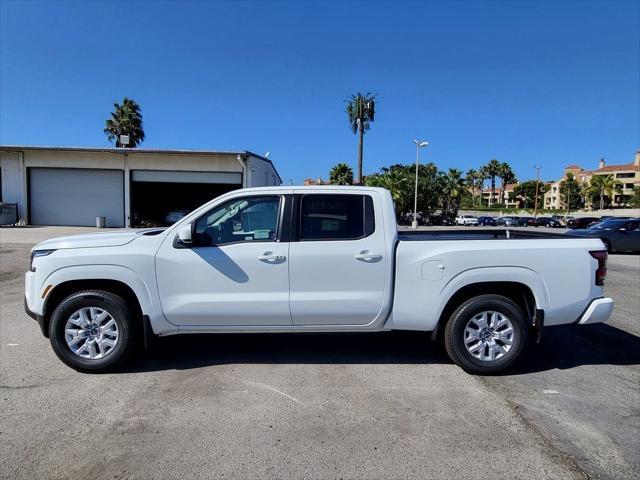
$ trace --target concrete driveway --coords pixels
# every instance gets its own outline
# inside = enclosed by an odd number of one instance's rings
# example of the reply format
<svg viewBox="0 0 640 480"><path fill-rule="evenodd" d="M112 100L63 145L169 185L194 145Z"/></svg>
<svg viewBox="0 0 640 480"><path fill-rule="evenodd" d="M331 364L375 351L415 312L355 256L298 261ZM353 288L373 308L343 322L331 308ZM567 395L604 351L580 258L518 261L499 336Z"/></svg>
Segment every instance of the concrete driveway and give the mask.
<svg viewBox="0 0 640 480"><path fill-rule="evenodd" d="M139 356L124 372L100 375L79 374L60 363L35 323L22 312L22 274L28 267L29 248L37 241L8 243L2 228L0 254L0 478L8 478L426 478L638 478L640 462L640 256L612 256L606 289L617 303L611 324L547 328L543 344L532 346L520 367L509 376L473 377L459 370L424 334L404 333L353 335L221 335L162 338L151 353Z"/></svg>

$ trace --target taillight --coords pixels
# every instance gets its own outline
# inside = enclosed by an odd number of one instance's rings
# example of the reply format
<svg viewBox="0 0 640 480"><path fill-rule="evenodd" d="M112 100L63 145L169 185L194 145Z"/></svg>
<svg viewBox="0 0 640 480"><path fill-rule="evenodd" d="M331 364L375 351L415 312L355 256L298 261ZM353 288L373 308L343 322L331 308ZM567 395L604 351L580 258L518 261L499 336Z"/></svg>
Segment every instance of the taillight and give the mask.
<svg viewBox="0 0 640 480"><path fill-rule="evenodd" d="M599 250L597 251L589 251L590 255L598 261L598 267L595 273L595 285L599 286L603 286L607 270L606 264L608 255L606 250Z"/></svg>

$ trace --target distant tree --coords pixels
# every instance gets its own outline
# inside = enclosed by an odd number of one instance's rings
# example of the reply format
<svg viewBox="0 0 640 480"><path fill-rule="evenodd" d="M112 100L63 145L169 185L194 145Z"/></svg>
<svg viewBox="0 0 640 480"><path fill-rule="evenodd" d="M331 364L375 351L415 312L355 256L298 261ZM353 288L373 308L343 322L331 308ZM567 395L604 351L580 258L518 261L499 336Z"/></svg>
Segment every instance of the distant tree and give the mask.
<svg viewBox="0 0 640 480"><path fill-rule="evenodd" d="M562 202L568 210L574 210L579 208L582 204L581 184L574 177L573 173L569 172L566 179L562 180L560 183L559 190Z"/></svg>
<svg viewBox="0 0 640 480"><path fill-rule="evenodd" d="M492 159L483 167L482 167L485 174L485 178L489 178L491 182L491 194L489 202L490 206L494 202L495 198L495 191L496 179L501 173L501 164L497 159Z"/></svg>
<svg viewBox="0 0 640 480"><path fill-rule="evenodd" d="M459 208L465 188L465 183L461 171L451 167L447 172L440 172L438 176L441 196L443 215L455 217Z"/></svg>
<svg viewBox="0 0 640 480"><path fill-rule="evenodd" d="M499 169L499 174L498 174L501 179L501 187L504 193L507 184L513 183L517 181L516 176L511 167L507 162L501 162Z"/></svg>
<svg viewBox="0 0 640 480"><path fill-rule="evenodd" d="M471 188L472 200L472 206L475 206L475 201L476 195L475 195L478 178L479 174L477 170L473 169L469 169L465 175L465 181L467 185Z"/></svg>
<svg viewBox="0 0 640 480"><path fill-rule="evenodd" d="M329 177L329 183L336 185L353 185L353 171L351 167L344 163L339 163L330 170Z"/></svg>
<svg viewBox="0 0 640 480"><path fill-rule="evenodd" d="M365 185L384 188L390 191L394 203L396 216L398 221L402 220L407 212L412 198L410 194L412 184L410 178L402 168L392 168L377 174L369 175L365 178Z"/></svg>
<svg viewBox="0 0 640 480"><path fill-rule="evenodd" d="M543 205L542 201L544 194L547 190L546 185L541 181L530 180L516 185L513 191L516 198L520 198L523 204L522 207L527 208L531 208L535 206L536 191L538 194L538 198L537 205ZM538 188L536 189L536 183L538 184Z"/></svg>
<svg viewBox="0 0 640 480"><path fill-rule="evenodd" d="M106 120L104 131L110 141L116 140L116 147L123 147L124 145L120 144L120 135L129 135L129 143L126 147L135 148L145 140L145 134L143 128L143 121L140 106L134 101L124 96L122 104L114 103L114 110L111 114L110 118Z"/></svg>
<svg viewBox="0 0 640 480"><path fill-rule="evenodd" d="M607 200L610 204L614 193L622 193L622 184L619 180L614 179L612 175L593 175L586 189L586 195L590 198L592 205L595 203L596 199L599 199L599 209L605 209L605 200Z"/></svg>
<svg viewBox="0 0 640 480"><path fill-rule="evenodd" d="M363 94L359 92L350 96L347 100L346 112L348 117L349 126L354 134L359 134L358 155L358 162L357 183L362 184L363 156L363 139L364 133L370 129L370 124L374 122L375 116L375 101L376 95L369 93Z"/></svg>
<svg viewBox="0 0 640 480"><path fill-rule="evenodd" d="M640 186L635 186L633 189L633 193L629 201L629 205L634 208L640 208Z"/></svg>

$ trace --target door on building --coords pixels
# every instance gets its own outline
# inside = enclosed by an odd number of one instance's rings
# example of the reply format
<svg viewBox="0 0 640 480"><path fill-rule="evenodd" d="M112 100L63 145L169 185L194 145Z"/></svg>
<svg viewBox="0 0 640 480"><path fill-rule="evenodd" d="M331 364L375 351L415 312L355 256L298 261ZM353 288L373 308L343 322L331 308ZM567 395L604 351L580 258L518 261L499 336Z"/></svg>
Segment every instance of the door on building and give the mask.
<svg viewBox="0 0 640 480"><path fill-rule="evenodd" d="M30 223L36 225L95 226L97 216L105 217L107 227L124 227L124 183L122 170L55 168L29 168L29 201Z"/></svg>

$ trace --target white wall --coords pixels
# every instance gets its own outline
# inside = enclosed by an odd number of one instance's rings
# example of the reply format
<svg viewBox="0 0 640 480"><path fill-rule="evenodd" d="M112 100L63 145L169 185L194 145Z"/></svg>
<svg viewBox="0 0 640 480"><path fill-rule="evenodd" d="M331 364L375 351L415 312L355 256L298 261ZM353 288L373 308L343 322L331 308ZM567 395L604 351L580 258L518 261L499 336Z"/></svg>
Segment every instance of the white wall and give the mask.
<svg viewBox="0 0 640 480"><path fill-rule="evenodd" d="M1 151L0 156L1 186L2 194L2 201L9 203L18 203L18 217L20 221L26 221L26 174L21 152L15 152Z"/></svg>
<svg viewBox="0 0 640 480"><path fill-rule="evenodd" d="M247 186L252 187L281 185L281 182L273 166L270 162L254 157L250 156L247 161L248 165L248 181Z"/></svg>

